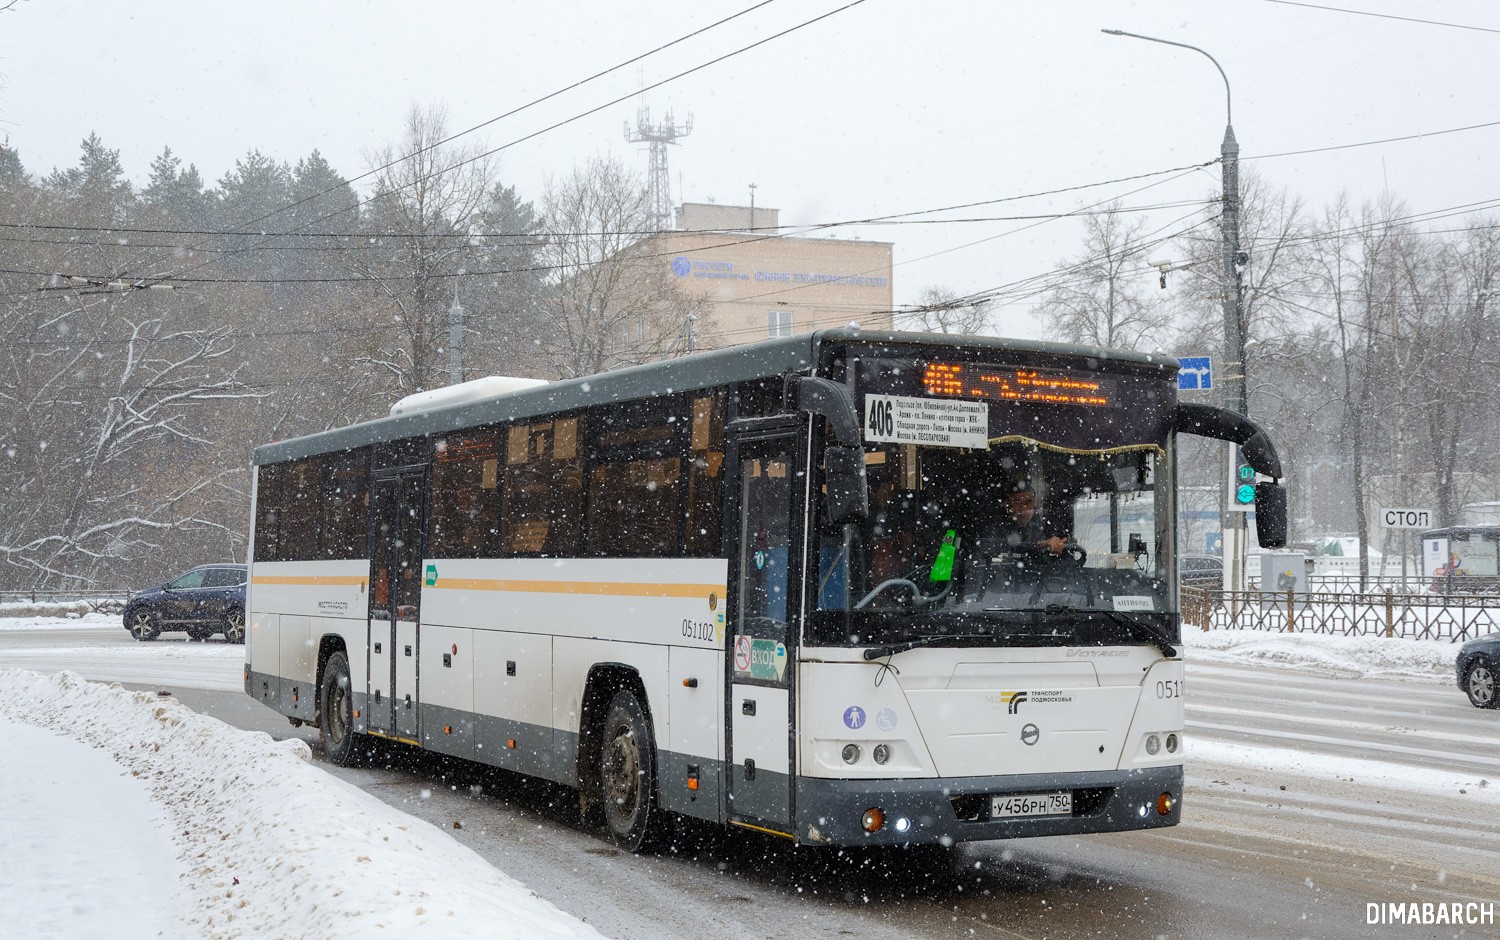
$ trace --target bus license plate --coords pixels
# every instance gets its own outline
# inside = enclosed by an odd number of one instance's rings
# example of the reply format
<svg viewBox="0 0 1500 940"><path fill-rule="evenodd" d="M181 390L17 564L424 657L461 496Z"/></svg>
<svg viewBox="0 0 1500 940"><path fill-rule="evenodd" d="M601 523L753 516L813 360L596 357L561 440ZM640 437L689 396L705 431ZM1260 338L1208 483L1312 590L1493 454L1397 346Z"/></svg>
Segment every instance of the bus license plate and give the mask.
<svg viewBox="0 0 1500 940"><path fill-rule="evenodd" d="M1072 791L1058 791L1054 792L992 796L991 811L991 818L1026 817L1064 815L1072 815Z"/></svg>

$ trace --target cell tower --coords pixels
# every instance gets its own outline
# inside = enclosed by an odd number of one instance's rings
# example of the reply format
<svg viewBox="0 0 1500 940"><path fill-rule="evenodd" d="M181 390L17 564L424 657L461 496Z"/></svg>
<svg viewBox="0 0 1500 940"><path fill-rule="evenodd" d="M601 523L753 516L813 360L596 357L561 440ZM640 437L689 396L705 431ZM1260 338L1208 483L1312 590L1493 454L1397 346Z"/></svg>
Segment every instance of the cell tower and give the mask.
<svg viewBox="0 0 1500 940"><path fill-rule="evenodd" d="M633 143L646 142L650 144L650 162L648 178L648 189L653 223L657 230L671 229L673 222L673 205L670 193L670 183L666 146L691 133L693 125L692 114L688 115L684 126L675 125L671 111L666 112L661 123L652 123L650 109L643 104L638 110L636 126L632 128L626 121L625 132L626 140Z"/></svg>

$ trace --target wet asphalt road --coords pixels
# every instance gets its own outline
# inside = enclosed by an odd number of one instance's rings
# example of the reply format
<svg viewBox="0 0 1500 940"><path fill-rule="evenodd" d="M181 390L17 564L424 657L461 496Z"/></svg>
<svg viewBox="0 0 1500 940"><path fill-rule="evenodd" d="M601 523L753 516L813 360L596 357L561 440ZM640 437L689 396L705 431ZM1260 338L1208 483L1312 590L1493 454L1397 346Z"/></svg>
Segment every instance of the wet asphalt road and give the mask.
<svg viewBox="0 0 1500 940"><path fill-rule="evenodd" d="M1500 902L1500 711L1473 710L1454 686L1426 682L1340 678L1295 670L1193 664L1188 666L1188 784L1182 825L1170 830L966 845L949 850L834 853L796 848L768 837L684 823L666 851L638 858L619 853L601 832L578 822L572 791L468 764L391 750L376 767L326 769L386 802L438 825L541 895L616 938L985 937L1228 938L1500 936L1497 927L1366 925L1367 902ZM239 655L214 640L204 645L166 638L146 649L119 630L0 631L0 667L72 668L90 678L123 680L128 686L170 691L187 705L240 727L308 740L320 762L316 731L296 728L239 692ZM1247 744L1266 759L1209 760L1192 756L1197 739L1210 756L1224 757L1222 745Z"/></svg>

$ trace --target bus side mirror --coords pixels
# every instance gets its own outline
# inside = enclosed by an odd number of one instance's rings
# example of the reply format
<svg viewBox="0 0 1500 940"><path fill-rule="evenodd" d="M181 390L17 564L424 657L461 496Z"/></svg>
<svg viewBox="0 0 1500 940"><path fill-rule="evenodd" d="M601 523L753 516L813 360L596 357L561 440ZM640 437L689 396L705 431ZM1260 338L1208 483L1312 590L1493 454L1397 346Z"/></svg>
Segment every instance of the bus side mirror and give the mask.
<svg viewBox="0 0 1500 940"><path fill-rule="evenodd" d="M1277 549L1284 548L1287 541L1288 527L1286 490L1280 483L1263 482L1256 485L1255 507L1257 536L1260 546L1264 548Z"/></svg>
<svg viewBox="0 0 1500 940"><path fill-rule="evenodd" d="M847 447L833 445L825 449L826 514L829 522L838 525L867 518L869 513L868 504L868 489L863 448Z"/></svg>

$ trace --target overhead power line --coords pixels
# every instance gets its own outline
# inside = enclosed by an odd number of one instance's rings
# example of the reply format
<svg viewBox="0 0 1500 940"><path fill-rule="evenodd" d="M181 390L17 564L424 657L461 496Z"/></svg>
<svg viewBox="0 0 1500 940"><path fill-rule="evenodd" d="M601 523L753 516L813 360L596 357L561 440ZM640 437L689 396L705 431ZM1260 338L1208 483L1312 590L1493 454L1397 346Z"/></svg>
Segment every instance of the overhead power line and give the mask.
<svg viewBox="0 0 1500 940"><path fill-rule="evenodd" d="M1410 17L1303 2L1296 0L1264 0L1275 4L1384 19L1495 34L1500 33L1500 29Z"/></svg>
<svg viewBox="0 0 1500 940"><path fill-rule="evenodd" d="M1078 210L1066 212L931 219L880 218L755 227L785 237L795 237L802 232L857 226L940 225L1060 219L1102 214L1131 214L1207 204L1210 200L1199 199L1126 207L1115 210ZM541 243L551 237L600 237L604 236L647 237L665 234L689 235L715 233L674 230L653 230L631 231L552 232L531 234L507 233L488 233L421 236L470 240L474 243L451 246L451 250L494 250L504 246L483 242L478 239L525 239ZM413 236L397 234L371 235L361 232L338 236L317 236L340 240L345 244L258 245L245 251L316 251L349 252L400 247L398 243ZM117 249L177 249L178 245L121 241L87 241L79 239L39 238L0 235L0 242ZM0 229L70 229L65 226L29 226L22 223L0 223ZM235 249L219 248L184 249L208 254L232 253Z"/></svg>
<svg viewBox="0 0 1500 940"><path fill-rule="evenodd" d="M863 4L867 0L851 0L848 3L726 53L720 55L625 95L617 97L499 146L482 152L445 168L439 172L449 172L491 156L655 89L765 45ZM396 191L420 184L438 174L434 173L400 185L391 191L359 200L356 204L308 221L293 231L299 230L342 214ZM171 275L146 275L157 280L176 279ZM185 269L182 273L198 269L200 264Z"/></svg>
<svg viewBox="0 0 1500 940"><path fill-rule="evenodd" d="M643 60L749 14L776 1L762 0L744 9L653 48L523 104L508 111L437 141L390 162L274 210L257 218L241 223L240 228L256 225L301 205L337 191L343 187L368 178L415 157L527 110ZM230 233L215 233L211 234L242 234L253 235L258 233L237 231Z"/></svg>
<svg viewBox="0 0 1500 940"><path fill-rule="evenodd" d="M1346 144L1332 145L1321 147L1275 153L1241 156L1241 160L1267 159L1350 149L1403 141L1414 140L1500 126L1500 121L1483 123L1414 134Z"/></svg>

